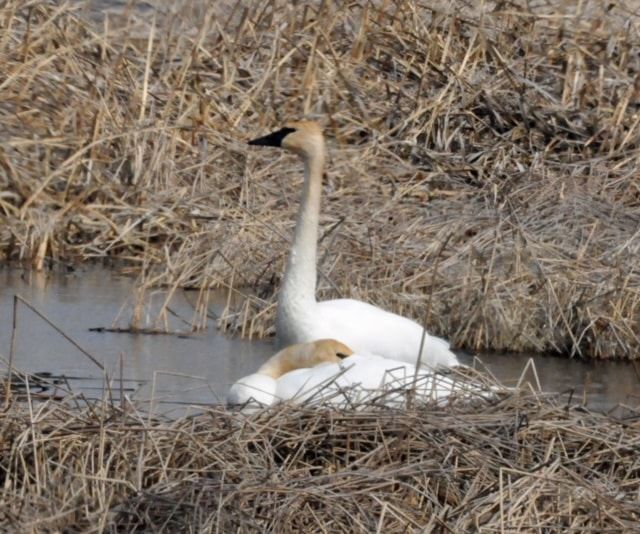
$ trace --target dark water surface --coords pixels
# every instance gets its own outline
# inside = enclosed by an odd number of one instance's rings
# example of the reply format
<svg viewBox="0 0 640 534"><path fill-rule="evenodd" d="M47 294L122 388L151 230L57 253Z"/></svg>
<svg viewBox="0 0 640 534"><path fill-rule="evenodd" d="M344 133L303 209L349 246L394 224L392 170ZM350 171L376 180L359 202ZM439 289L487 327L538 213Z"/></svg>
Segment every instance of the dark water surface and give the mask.
<svg viewBox="0 0 640 534"><path fill-rule="evenodd" d="M123 354L123 386L126 394L143 408L148 408L150 399L154 400L153 409L163 412L190 404L211 404L223 399L230 384L254 370L274 352L273 341L247 341L219 334L212 321L207 332L191 336L102 333L89 331L94 327L109 327L119 315L119 325L127 326L133 303L133 280L109 269L94 267L68 274L32 273L16 269L0 268L0 374L5 375L9 354L14 294L20 294L104 365L107 374L23 304L18 306L17 332L13 367L31 373L48 373L66 376L72 390L93 398L101 398L104 392L106 375L113 380L113 396L117 398L120 388L119 354ZM564 392L574 388L573 403L581 402L586 391L587 405L594 409L606 410L620 403L636 407L640 402L640 379L635 365L629 362L585 361L547 356L533 356L539 383L545 391ZM509 386L515 384L531 356L516 354L485 354L480 357L488 369ZM181 292L172 301L172 309L185 318L192 318L195 292ZM211 306L212 312L221 311L227 296L222 293ZM179 320L171 318L171 329L181 330L186 327ZM535 384L534 372L528 371L525 378ZM471 364L471 357L461 353L461 360Z"/></svg>

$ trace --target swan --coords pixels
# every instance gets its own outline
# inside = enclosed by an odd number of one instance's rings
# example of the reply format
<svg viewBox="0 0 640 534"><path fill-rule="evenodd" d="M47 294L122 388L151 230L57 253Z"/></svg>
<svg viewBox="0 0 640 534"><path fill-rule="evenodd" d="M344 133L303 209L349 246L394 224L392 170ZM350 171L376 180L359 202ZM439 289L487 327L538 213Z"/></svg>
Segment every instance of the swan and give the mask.
<svg viewBox="0 0 640 534"><path fill-rule="evenodd" d="M292 345L272 356L257 372L239 380L232 386L227 397L227 405L247 405L252 400L266 406L282 401L305 402L324 402L336 405L352 405L367 399L378 399L386 406L402 406L406 398L406 391L411 387L419 401L435 401L436 405L449 400L452 395L467 400L478 398L493 399L496 390L423 369L416 371L415 365L371 354L357 354L338 340L324 339L313 342Z"/></svg>
<svg viewBox="0 0 640 534"><path fill-rule="evenodd" d="M227 395L227 404L232 405L244 404L252 399L263 405L270 405L278 399L277 388L279 379L294 370L302 368L311 368L319 364L330 362L336 362L354 353L350 348L336 340L330 339L321 339L313 342L291 345L279 351L270 358L259 368L257 372L242 378L232 385Z"/></svg>
<svg viewBox="0 0 640 534"><path fill-rule="evenodd" d="M316 298L316 264L318 227L323 170L325 161L325 145L322 129L319 124L313 121L287 122L281 129L262 137L249 141L248 145L280 147L299 156L304 163L304 183L294 236L277 305L276 331L278 343L280 347L326 338L340 339L358 353L372 354L413 364L418 360L423 335L424 343L419 360L423 366L434 368L460 365L454 353L450 351L448 342L440 338L427 334L421 325L409 319L364 302L352 299L337 299L318 302Z"/></svg>

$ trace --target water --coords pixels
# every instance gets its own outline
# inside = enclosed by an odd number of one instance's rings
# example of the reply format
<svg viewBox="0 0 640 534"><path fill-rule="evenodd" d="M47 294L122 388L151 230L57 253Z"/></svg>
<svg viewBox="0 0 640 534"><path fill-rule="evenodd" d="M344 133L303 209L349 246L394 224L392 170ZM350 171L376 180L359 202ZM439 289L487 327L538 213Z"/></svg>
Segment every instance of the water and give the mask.
<svg viewBox="0 0 640 534"><path fill-rule="evenodd" d="M120 390L120 354L122 354L122 386L125 393L141 407L167 413L191 404L200 405L214 404L223 399L230 385L240 377L253 372L274 352L273 341L248 341L221 335L212 323L206 333L189 336L102 333L89 331L95 327L109 327L118 315L125 318L130 311L133 281L113 270L95 267L68 274L32 273L15 269L0 269L0 357L7 361L9 354L14 294L19 294L41 311L104 366L107 374L24 305L19 305L14 367L30 373L48 373L67 376L71 390L92 398L100 398L104 393L105 375L114 379L113 396L117 398ZM566 392L574 389L573 402L581 402L585 391L588 407L605 411L620 403L636 406L640 403L640 377L633 363L588 361L555 357L534 356L539 382L545 391ZM487 354L480 357L488 369L509 386L515 384L531 356L516 354ZM172 300L172 309L185 318L191 318L195 293L181 292ZM227 295L222 292L212 306L212 311L222 308ZM184 324L174 318L172 328L183 329ZM471 357L461 353L461 360L471 364ZM534 384L534 375L530 371L525 377ZM7 365L0 360L0 372L4 373Z"/></svg>
<svg viewBox="0 0 640 534"><path fill-rule="evenodd" d="M107 269L91 268L68 274L32 273L0 268L0 357L8 359L11 334L13 295L19 294L31 303L74 340L104 365L108 376L116 380L114 396L118 397L120 372L119 357L123 353L123 383L132 398L142 402L151 399L152 392L157 406L172 407L179 403L214 404L223 399L230 384L240 377L252 372L274 352L272 343L234 339L219 334L213 325L207 332L186 338L170 335L121 334L92 332L90 328L109 327L122 308L125 317L130 311L133 281ZM49 373L68 376L73 392L82 391L87 397L102 397L105 375L101 369L25 306L19 304L18 323L14 366L29 373ZM172 302L172 309L188 319L194 311L190 301L195 293L181 292ZM184 324L174 319L173 327L184 330ZM218 303L221 308L224 301L221 294Z"/></svg>

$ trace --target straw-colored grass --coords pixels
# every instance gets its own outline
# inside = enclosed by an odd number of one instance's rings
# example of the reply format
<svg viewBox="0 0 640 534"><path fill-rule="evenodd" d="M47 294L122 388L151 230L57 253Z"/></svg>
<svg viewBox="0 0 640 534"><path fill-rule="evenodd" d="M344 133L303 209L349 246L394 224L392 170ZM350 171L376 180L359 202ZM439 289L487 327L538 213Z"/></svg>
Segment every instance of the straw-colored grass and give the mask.
<svg viewBox="0 0 640 534"><path fill-rule="evenodd" d="M0 414L0 526L11 532L390 532L636 532L640 527L640 419L635 412L620 421L522 390L494 400L455 405L442 409L420 403L399 411L368 404L349 411L283 404L249 415L214 406L200 414L169 421L139 413L129 404L102 402L87 404L78 397L60 401L13 400Z"/></svg>
<svg viewBox="0 0 640 534"><path fill-rule="evenodd" d="M128 260L142 274L141 286L200 287L204 314L208 287L256 288L237 313L224 316L223 325L255 337L273 330L274 295L282 272L300 189L301 164L289 156L272 151L250 151L243 141L277 126L287 117L314 116L325 122L330 152L322 216L320 297L357 297L427 322L428 329L465 348L550 351L592 357L637 357L640 352L640 188L637 169L640 128L640 44L637 14L621 2L525 2L491 3L395 1L313 2L190 2L191 9L138 18L133 9L120 16L86 22L70 6L39 1L7 0L0 5L0 255L38 267L105 257Z"/></svg>

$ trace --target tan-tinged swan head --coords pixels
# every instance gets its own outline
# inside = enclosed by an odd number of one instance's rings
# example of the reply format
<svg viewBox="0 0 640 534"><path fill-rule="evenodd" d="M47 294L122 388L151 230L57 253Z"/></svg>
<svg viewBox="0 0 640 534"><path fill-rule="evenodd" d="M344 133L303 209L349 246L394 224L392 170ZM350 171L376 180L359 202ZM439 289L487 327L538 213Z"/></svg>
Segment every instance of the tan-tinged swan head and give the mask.
<svg viewBox="0 0 640 534"><path fill-rule="evenodd" d="M318 363L329 362L337 362L355 353L351 348L339 341L334 339L322 339L306 344L310 345L311 359L317 359Z"/></svg>
<svg viewBox="0 0 640 534"><path fill-rule="evenodd" d="M353 354L353 350L339 341L334 339L324 339L316 341L291 345L283 349L277 353L261 366L257 373L265 374L274 378L278 378L288 372L297 369L314 367L323 363L336 363Z"/></svg>
<svg viewBox="0 0 640 534"><path fill-rule="evenodd" d="M242 378L232 385L227 395L227 404L231 406L238 405L246 405L252 399L262 405L270 405L280 399L276 396L277 386L277 379L290 371L303 368L311 368L324 363L336 363L353 354L352 350L344 344L334 339L323 339L312 342L291 345L272 356L257 372Z"/></svg>
<svg viewBox="0 0 640 534"><path fill-rule="evenodd" d="M324 139L321 125L314 121L303 120L286 122L282 128L264 136L249 141L248 144L254 146L270 146L283 148L305 158L324 154Z"/></svg>

